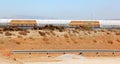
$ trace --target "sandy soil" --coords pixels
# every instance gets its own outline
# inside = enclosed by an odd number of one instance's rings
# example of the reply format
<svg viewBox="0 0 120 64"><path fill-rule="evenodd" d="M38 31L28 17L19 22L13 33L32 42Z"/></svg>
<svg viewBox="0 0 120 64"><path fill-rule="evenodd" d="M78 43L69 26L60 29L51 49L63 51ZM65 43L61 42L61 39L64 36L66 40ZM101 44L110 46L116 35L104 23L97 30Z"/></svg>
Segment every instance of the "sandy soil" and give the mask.
<svg viewBox="0 0 120 64"><path fill-rule="evenodd" d="M95 58L91 59L75 59L66 61L58 62L26 62L23 64L120 64L120 58Z"/></svg>
<svg viewBox="0 0 120 64"><path fill-rule="evenodd" d="M30 30L28 34L27 32L27 35L22 35L18 33L20 32L15 31L9 32L13 35L9 36L6 36L4 33L6 32L3 32L3 34L0 34L0 48L1 50L5 49L12 50L18 50L16 49L22 50L26 50L24 49L28 50L39 49L45 50L56 49L120 49L120 31L118 30L104 30L88 31L72 30L67 30L63 32L60 32L56 30L57 31L44 30L46 31L40 30L33 30L35 31ZM42 32L42 34L38 33L41 32Z"/></svg>
<svg viewBox="0 0 120 64"><path fill-rule="evenodd" d="M57 49L55 50L64 49L116 49L120 50L120 30L105 30L107 29L101 30L95 30L93 31L81 30L67 29L61 32L57 30L51 31L53 30L29 30L24 32L22 31L4 31L0 32L0 55L2 55L8 58L10 58L15 59L10 61L12 62L7 62L10 60L5 58L5 62L11 63L15 63L13 62L16 58L20 60L23 59L22 62L24 61L25 64L50 64L48 63L55 64L89 64L99 64L99 62L104 62L101 64L116 64L120 63L120 58L112 57L114 58L87 58L87 59L83 57L77 58L80 56L75 56L73 60L73 58L68 60L61 58L63 59L56 57L49 57L50 55L49 53L49 56L45 54L42 55L41 53L40 57L44 56L42 57L44 58L39 58L37 54L33 54L30 56L29 54L25 55L14 55L9 52L12 50L46 50L50 50ZM4 58L3 60L1 56L0 58L0 62L3 61L3 64L5 64L4 62ZM69 55L66 57L69 58L73 57L74 56ZM59 54L53 55L55 54L51 54L51 55L56 56L60 56ZM112 56L112 53L100 53L103 54L111 54ZM115 55L120 55L120 53L115 53ZM94 52L93 56L95 54ZM90 53L85 53L88 54ZM63 55L62 57L64 57ZM27 56L29 57L26 57ZM32 61L29 61L30 60Z"/></svg>
<svg viewBox="0 0 120 64"><path fill-rule="evenodd" d="M13 60L13 59L7 57L1 56L0 57L0 64L24 64L22 62Z"/></svg>
<svg viewBox="0 0 120 64"><path fill-rule="evenodd" d="M120 58L116 57L85 57L71 54L64 54L66 55L57 56L59 57L49 58L45 57L39 58L34 58L30 59L29 57L29 60L24 60L23 63L26 64L120 64Z"/></svg>

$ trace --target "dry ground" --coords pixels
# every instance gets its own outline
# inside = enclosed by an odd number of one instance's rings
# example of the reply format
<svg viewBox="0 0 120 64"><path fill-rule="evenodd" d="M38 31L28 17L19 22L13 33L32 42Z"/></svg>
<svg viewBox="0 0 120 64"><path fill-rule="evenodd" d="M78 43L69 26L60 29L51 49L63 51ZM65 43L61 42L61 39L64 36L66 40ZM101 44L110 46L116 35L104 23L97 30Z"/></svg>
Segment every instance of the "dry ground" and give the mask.
<svg viewBox="0 0 120 64"><path fill-rule="evenodd" d="M33 56L33 58L34 56L36 61L37 57L35 56L40 56L38 53L38 55L36 54L34 55L33 53L30 57L28 54L26 55L12 55L12 57L10 51L13 50L38 50L36 49L41 50L53 50L57 49L55 50L62 49L116 49L120 50L120 30L115 30L117 29L112 30L108 30L104 29L100 30L92 30L94 31L88 30L82 30L76 29L78 30L70 29L65 29L64 31L54 30L50 30L46 29L48 30L35 30L19 31L0 31L0 55L4 55L5 56L10 57L15 60L16 56L18 59L18 57L22 57L21 59L31 60L29 59L28 58ZM49 58L48 59L48 60L43 59L40 61L52 61L56 60L56 61L60 61L59 59L55 60L57 59L51 58L53 59ZM41 55L45 57L47 57L49 56L45 54ZM59 56L59 54L50 54L53 55ZM0 57L0 61L1 59L3 57ZM120 54L116 54L116 55L120 55ZM27 56L29 57L26 58L26 56ZM111 52L110 54L112 55ZM23 57L25 56L25 58Z"/></svg>
<svg viewBox="0 0 120 64"><path fill-rule="evenodd" d="M15 49L13 50L20 49L120 49L119 44L120 46L120 30L104 30L88 31L71 30L64 31L62 32L56 31L58 30L53 31L49 30L30 30L26 32L16 31L7 32L11 34L12 35L6 35L6 32L4 32L1 34L0 35L0 49L8 49L12 50Z"/></svg>
<svg viewBox="0 0 120 64"><path fill-rule="evenodd" d="M99 30L90 31L86 30L80 30L76 29L78 30L70 29L65 29L65 30L61 32L57 30L36 30L20 31L1 31L0 34L0 51L2 52L6 51L5 53L11 50L37 50L35 49L42 50L40 49L44 50L48 50L52 49L50 50L57 49L120 49L120 30L105 30L107 29Z"/></svg>

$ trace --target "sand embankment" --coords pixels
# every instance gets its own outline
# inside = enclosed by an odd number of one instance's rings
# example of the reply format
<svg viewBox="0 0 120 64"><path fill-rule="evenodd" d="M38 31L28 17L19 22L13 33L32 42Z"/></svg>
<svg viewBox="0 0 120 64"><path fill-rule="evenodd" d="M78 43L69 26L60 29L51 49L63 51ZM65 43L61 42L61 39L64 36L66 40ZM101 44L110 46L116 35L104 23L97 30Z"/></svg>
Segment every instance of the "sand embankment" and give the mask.
<svg viewBox="0 0 120 64"><path fill-rule="evenodd" d="M101 30L89 31L73 30L66 30L61 32L56 30L53 31L49 30L30 30L25 32L21 31L9 31L8 33L4 32L0 34L0 49L3 50L1 49L17 50L17 49L22 50L34 50L39 49L40 51L40 49L44 50L57 49L120 49L120 30Z"/></svg>

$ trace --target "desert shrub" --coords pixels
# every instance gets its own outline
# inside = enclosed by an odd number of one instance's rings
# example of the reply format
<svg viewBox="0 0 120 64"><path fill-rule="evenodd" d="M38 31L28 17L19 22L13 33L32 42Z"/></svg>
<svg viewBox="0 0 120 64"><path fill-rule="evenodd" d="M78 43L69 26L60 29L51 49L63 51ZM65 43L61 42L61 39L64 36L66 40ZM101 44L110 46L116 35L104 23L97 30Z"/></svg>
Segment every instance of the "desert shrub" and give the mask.
<svg viewBox="0 0 120 64"><path fill-rule="evenodd" d="M105 29L101 29L100 32L106 32L106 30Z"/></svg>
<svg viewBox="0 0 120 64"><path fill-rule="evenodd" d="M14 61L16 61L16 58L13 58Z"/></svg>
<svg viewBox="0 0 120 64"><path fill-rule="evenodd" d="M59 32L63 32L65 28L62 26L55 28L59 30Z"/></svg>
<svg viewBox="0 0 120 64"><path fill-rule="evenodd" d="M25 31L24 32L29 33L31 32L27 30L23 30Z"/></svg>
<svg viewBox="0 0 120 64"><path fill-rule="evenodd" d="M97 40L93 40L94 43L97 43Z"/></svg>
<svg viewBox="0 0 120 64"><path fill-rule="evenodd" d="M20 45L20 42L16 42L16 44Z"/></svg>
<svg viewBox="0 0 120 64"><path fill-rule="evenodd" d="M44 41L48 41L50 39L46 38L43 38Z"/></svg>
<svg viewBox="0 0 120 64"><path fill-rule="evenodd" d="M50 31L52 35L56 36L54 35L57 35L52 31Z"/></svg>
<svg viewBox="0 0 120 64"><path fill-rule="evenodd" d="M29 39L34 39L31 37L29 37Z"/></svg>
<svg viewBox="0 0 120 64"><path fill-rule="evenodd" d="M120 35L120 32L116 32L116 35Z"/></svg>
<svg viewBox="0 0 120 64"><path fill-rule="evenodd" d="M42 36L45 36L45 33L40 31L39 30L39 34Z"/></svg>
<svg viewBox="0 0 120 64"><path fill-rule="evenodd" d="M20 31L19 34L22 35L27 35L27 32L25 31Z"/></svg>
<svg viewBox="0 0 120 64"><path fill-rule="evenodd" d="M68 38L70 37L66 34L64 34L65 39L66 38Z"/></svg>
<svg viewBox="0 0 120 64"><path fill-rule="evenodd" d="M24 42L26 39L27 38L24 38Z"/></svg>
<svg viewBox="0 0 120 64"><path fill-rule="evenodd" d="M93 30L91 25L89 23L88 25L82 26L80 26L81 30Z"/></svg>
<svg viewBox="0 0 120 64"><path fill-rule="evenodd" d="M6 37L7 36L11 36L13 34L9 32L5 32Z"/></svg>
<svg viewBox="0 0 120 64"><path fill-rule="evenodd" d="M48 25L43 26L45 27L40 27L41 30L45 29L50 30L60 30L58 31L63 32L64 28L63 26L58 26Z"/></svg>
<svg viewBox="0 0 120 64"><path fill-rule="evenodd" d="M74 30L71 31L74 33L80 33L78 31Z"/></svg>
<svg viewBox="0 0 120 64"><path fill-rule="evenodd" d="M113 41L109 40L108 41L109 44L113 44Z"/></svg>
<svg viewBox="0 0 120 64"><path fill-rule="evenodd" d="M56 36L59 37L59 35Z"/></svg>
<svg viewBox="0 0 120 64"><path fill-rule="evenodd" d="M99 31L95 30L94 29L94 33L97 33Z"/></svg>
<svg viewBox="0 0 120 64"><path fill-rule="evenodd" d="M50 35L50 32L44 32L48 35Z"/></svg>
<svg viewBox="0 0 120 64"><path fill-rule="evenodd" d="M17 36L18 38L22 38L22 36Z"/></svg>
<svg viewBox="0 0 120 64"><path fill-rule="evenodd" d="M119 38L118 40L117 38L117 42L120 42Z"/></svg>
<svg viewBox="0 0 120 64"><path fill-rule="evenodd" d="M59 29L59 32L63 32L63 30L61 29Z"/></svg>
<svg viewBox="0 0 120 64"><path fill-rule="evenodd" d="M89 32L88 30L88 34L91 34L90 30Z"/></svg>
<svg viewBox="0 0 120 64"><path fill-rule="evenodd" d="M0 28L0 31L3 31L3 28Z"/></svg>
<svg viewBox="0 0 120 64"><path fill-rule="evenodd" d="M79 39L83 39L83 37L79 37Z"/></svg>
<svg viewBox="0 0 120 64"><path fill-rule="evenodd" d="M106 32L107 36L108 35L112 34L110 32Z"/></svg>
<svg viewBox="0 0 120 64"><path fill-rule="evenodd" d="M0 34L3 34L2 30L1 32L0 30Z"/></svg>
<svg viewBox="0 0 120 64"><path fill-rule="evenodd" d="M77 44L79 42L75 41L74 40L74 44Z"/></svg>

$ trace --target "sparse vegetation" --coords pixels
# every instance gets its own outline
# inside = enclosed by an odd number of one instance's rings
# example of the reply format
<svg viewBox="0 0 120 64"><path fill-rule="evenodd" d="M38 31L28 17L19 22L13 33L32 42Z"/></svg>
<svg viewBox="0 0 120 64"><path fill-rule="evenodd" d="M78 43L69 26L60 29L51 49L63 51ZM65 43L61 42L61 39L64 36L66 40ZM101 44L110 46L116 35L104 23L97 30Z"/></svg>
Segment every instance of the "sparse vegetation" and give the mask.
<svg viewBox="0 0 120 64"><path fill-rule="evenodd" d="M25 31L20 31L19 34L22 35L27 35L27 32Z"/></svg>
<svg viewBox="0 0 120 64"><path fill-rule="evenodd" d="M3 31L0 31L0 34L3 34Z"/></svg>
<svg viewBox="0 0 120 64"><path fill-rule="evenodd" d="M47 25L43 27L39 27L40 30L59 30L59 32L63 32L64 28L63 26L55 26L51 25Z"/></svg>
<svg viewBox="0 0 120 64"><path fill-rule="evenodd" d="M57 35L52 31L50 31L52 35L56 36L54 35Z"/></svg>
<svg viewBox="0 0 120 64"><path fill-rule="evenodd" d="M97 33L99 31L95 30L94 29L94 33Z"/></svg>
<svg viewBox="0 0 120 64"><path fill-rule="evenodd" d="M16 42L16 44L20 45L21 43L20 42Z"/></svg>
<svg viewBox="0 0 120 64"><path fill-rule="evenodd" d="M50 32L44 32L48 35L50 35Z"/></svg>
<svg viewBox="0 0 120 64"><path fill-rule="evenodd" d="M81 30L90 30L88 31L93 30L92 27L93 26L88 25L84 25L86 26L78 26L74 29Z"/></svg>
<svg viewBox="0 0 120 64"><path fill-rule="evenodd" d="M41 36L45 36L46 35L45 32L43 32L39 31L39 33Z"/></svg>
<svg viewBox="0 0 120 64"><path fill-rule="evenodd" d="M106 34L110 35L111 33L110 32L106 32Z"/></svg>
<svg viewBox="0 0 120 64"><path fill-rule="evenodd" d="M89 32L88 30L88 34L91 34L90 30Z"/></svg>
<svg viewBox="0 0 120 64"><path fill-rule="evenodd" d="M67 40L65 41L68 43L71 41Z"/></svg>
<svg viewBox="0 0 120 64"><path fill-rule="evenodd" d="M33 38L31 37L28 38L33 40Z"/></svg>
<svg viewBox="0 0 120 64"><path fill-rule="evenodd" d="M11 36L13 34L9 32L5 32L6 37L7 36Z"/></svg>
<svg viewBox="0 0 120 64"><path fill-rule="evenodd" d="M75 41L73 42L76 44L79 42Z"/></svg>
<svg viewBox="0 0 120 64"><path fill-rule="evenodd" d="M22 36L17 36L18 38L22 38Z"/></svg>
<svg viewBox="0 0 120 64"><path fill-rule="evenodd" d="M99 30L102 32L106 32L106 30L104 29Z"/></svg>
<svg viewBox="0 0 120 64"><path fill-rule="evenodd" d="M65 39L66 38L68 38L70 37L66 34L64 34Z"/></svg>
<svg viewBox="0 0 120 64"><path fill-rule="evenodd" d="M93 40L94 43L97 43L97 40Z"/></svg>
<svg viewBox="0 0 120 64"><path fill-rule="evenodd" d="M26 39L27 38L24 38L24 42Z"/></svg>
<svg viewBox="0 0 120 64"><path fill-rule="evenodd" d="M120 35L120 32L116 32L116 35Z"/></svg>
<svg viewBox="0 0 120 64"><path fill-rule="evenodd" d="M117 42L120 42L119 38L118 40L117 38Z"/></svg>
<svg viewBox="0 0 120 64"><path fill-rule="evenodd" d="M50 39L46 38L43 38L44 41L48 41Z"/></svg>
<svg viewBox="0 0 120 64"><path fill-rule="evenodd" d="M108 41L109 44L113 44L113 41L109 40Z"/></svg>
<svg viewBox="0 0 120 64"><path fill-rule="evenodd" d="M24 32L29 33L31 32L27 30L23 30L25 31Z"/></svg>
<svg viewBox="0 0 120 64"><path fill-rule="evenodd" d="M74 30L72 30L74 34L75 33L80 33L78 31Z"/></svg>

